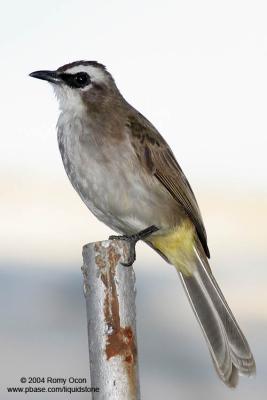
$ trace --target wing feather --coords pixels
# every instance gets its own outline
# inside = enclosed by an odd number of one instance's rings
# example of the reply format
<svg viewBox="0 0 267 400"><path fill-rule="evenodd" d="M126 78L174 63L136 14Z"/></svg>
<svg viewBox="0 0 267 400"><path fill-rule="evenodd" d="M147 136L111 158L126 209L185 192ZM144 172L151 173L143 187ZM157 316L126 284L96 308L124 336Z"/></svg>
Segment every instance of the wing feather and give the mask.
<svg viewBox="0 0 267 400"><path fill-rule="evenodd" d="M157 180L163 185L174 199L178 202L194 224L200 241L207 256L210 256L207 244L207 237L203 221L201 215L194 193L181 168L175 158L169 146L156 129L141 113L136 112L128 116L127 124L131 137L133 146L139 159L147 170L154 175Z"/></svg>

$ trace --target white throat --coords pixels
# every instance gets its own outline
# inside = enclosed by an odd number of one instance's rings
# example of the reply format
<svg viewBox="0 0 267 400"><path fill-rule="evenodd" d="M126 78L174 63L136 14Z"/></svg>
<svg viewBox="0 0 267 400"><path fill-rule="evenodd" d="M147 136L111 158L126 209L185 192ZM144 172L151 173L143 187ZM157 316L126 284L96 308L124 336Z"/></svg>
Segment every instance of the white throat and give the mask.
<svg viewBox="0 0 267 400"><path fill-rule="evenodd" d="M74 90L70 88L65 85L64 86L60 86L56 84L52 84L56 98L57 98L59 105L59 109L63 112L67 111L71 112L75 114L79 114L84 111L85 111L85 106L82 100L79 92Z"/></svg>

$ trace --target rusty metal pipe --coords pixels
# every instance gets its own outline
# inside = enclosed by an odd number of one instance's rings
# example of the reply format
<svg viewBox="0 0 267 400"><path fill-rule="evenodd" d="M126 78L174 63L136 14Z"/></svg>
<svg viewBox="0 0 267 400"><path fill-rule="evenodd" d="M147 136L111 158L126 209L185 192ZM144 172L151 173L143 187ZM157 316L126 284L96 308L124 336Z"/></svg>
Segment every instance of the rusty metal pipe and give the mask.
<svg viewBox="0 0 267 400"><path fill-rule="evenodd" d="M136 325L136 317L135 298L136 294L135 283L135 276L132 266L126 267L120 264L129 260L130 247L128 242L121 240L110 240L84 245L83 250L83 258L84 264L82 268L83 274L87 314L89 351L91 386L95 388L99 388L99 392L92 392L92 400L140 400L137 354Z"/></svg>

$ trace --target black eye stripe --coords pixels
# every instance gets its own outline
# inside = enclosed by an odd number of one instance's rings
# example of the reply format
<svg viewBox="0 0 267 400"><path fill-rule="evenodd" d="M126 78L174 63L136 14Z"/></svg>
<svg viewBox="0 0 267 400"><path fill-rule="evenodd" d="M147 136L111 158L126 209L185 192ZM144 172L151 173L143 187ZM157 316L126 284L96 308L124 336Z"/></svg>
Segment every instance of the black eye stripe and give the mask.
<svg viewBox="0 0 267 400"><path fill-rule="evenodd" d="M79 72L75 74L63 73L62 73L59 75L63 82L67 84L69 87L74 88L82 88L90 84L91 80L89 75L87 73L83 72Z"/></svg>

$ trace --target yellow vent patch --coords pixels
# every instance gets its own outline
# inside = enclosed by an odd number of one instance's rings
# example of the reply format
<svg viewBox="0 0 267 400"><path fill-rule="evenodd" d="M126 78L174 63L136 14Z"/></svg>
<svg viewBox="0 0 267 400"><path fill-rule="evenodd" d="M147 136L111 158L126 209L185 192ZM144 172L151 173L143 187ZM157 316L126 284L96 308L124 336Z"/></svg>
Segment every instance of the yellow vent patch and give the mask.
<svg viewBox="0 0 267 400"><path fill-rule="evenodd" d="M194 259L195 229L190 221L186 220L180 225L161 235L155 235L149 238L149 242L157 249L166 256L170 263L174 265L177 269L183 273L188 276L192 274L194 267Z"/></svg>

